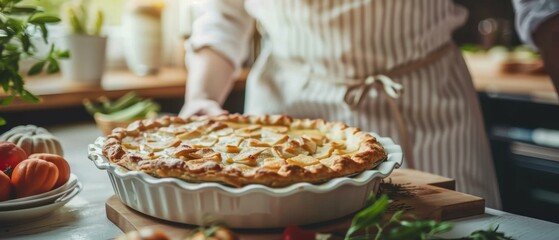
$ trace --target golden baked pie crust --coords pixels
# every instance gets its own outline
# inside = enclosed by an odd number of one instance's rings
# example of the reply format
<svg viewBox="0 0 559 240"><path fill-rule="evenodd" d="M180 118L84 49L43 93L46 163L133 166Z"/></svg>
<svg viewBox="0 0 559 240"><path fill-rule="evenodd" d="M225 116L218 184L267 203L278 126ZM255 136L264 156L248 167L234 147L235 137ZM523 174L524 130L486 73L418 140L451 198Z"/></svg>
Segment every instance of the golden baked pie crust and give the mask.
<svg viewBox="0 0 559 240"><path fill-rule="evenodd" d="M157 177L172 177L191 182L218 182L237 187L249 184L261 184L273 187L283 187L299 182L320 183L335 178L355 174L375 167L387 158L383 148L372 135L338 122L328 122L321 119L294 119L284 115L266 116L249 116L234 114L232 115L191 117L186 119L168 116L153 120L142 120L131 123L127 128L117 128L108 136L103 149L103 154L112 162L131 170L142 171Z"/></svg>

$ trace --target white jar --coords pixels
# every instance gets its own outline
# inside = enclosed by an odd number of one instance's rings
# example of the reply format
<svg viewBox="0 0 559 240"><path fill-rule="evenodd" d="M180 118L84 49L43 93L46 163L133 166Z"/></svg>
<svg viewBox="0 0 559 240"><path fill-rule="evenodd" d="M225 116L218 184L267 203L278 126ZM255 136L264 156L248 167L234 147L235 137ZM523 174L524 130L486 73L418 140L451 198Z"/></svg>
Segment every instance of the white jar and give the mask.
<svg viewBox="0 0 559 240"><path fill-rule="evenodd" d="M129 69L136 75L143 76L156 73L162 64L162 34L161 15L163 3L159 1L147 1L131 0L127 6L126 10L123 14L123 27L125 58Z"/></svg>

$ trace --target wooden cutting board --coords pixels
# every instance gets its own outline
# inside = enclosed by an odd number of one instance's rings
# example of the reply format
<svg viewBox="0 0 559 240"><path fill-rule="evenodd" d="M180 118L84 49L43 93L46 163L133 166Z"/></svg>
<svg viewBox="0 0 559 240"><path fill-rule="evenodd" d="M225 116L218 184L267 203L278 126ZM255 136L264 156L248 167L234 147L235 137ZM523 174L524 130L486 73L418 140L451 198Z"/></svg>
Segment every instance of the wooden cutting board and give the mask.
<svg viewBox="0 0 559 240"><path fill-rule="evenodd" d="M484 214L484 199L454 191L455 181L451 179L418 171L406 169L397 169L391 175L386 184L381 185L383 192L387 193L393 201L389 209L392 212L403 209L421 219L449 220L464 217ZM125 206L115 195L106 200L106 213L108 218L124 232L128 232L147 227L160 230L168 234L173 239L182 239L198 226L174 223L162 220L145 215ZM302 228L324 233L331 233L337 236L343 236L350 225L352 216L348 216L343 218L322 223L305 226ZM264 229L260 230L248 229L235 229L234 231L243 239L280 239L283 229Z"/></svg>

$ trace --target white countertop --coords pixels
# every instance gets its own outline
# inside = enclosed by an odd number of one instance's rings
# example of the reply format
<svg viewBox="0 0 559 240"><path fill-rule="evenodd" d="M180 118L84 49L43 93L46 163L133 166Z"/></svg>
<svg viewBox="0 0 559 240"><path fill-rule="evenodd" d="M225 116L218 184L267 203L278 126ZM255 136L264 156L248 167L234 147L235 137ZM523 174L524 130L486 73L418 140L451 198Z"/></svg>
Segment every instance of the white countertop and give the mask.
<svg viewBox="0 0 559 240"><path fill-rule="evenodd" d="M97 169L87 157L87 145L95 140L101 133L92 122L48 128L52 133L60 139L65 152L65 157L69 161L72 171L84 185L83 191L66 205L52 214L41 219L26 223L17 223L13 226L0 226L0 238L17 239L111 239L122 234L122 231L106 218L105 211L105 201L114 194L110 181L105 172ZM499 225L499 230L516 239L559 239L559 224L557 224L486 208L486 214L478 216L454 220L455 226L452 231L442 236L447 238L466 236L475 230L482 229L487 229L492 226Z"/></svg>

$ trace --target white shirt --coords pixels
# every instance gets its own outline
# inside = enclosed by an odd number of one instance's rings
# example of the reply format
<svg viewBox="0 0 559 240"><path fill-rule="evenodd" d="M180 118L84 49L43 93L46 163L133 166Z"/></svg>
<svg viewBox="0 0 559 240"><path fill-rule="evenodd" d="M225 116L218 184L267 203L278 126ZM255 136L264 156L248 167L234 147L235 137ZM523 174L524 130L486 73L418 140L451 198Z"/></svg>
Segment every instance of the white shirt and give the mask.
<svg viewBox="0 0 559 240"><path fill-rule="evenodd" d="M251 0L205 0L206 10L194 24L192 37L190 41L194 49L208 45L225 56L238 68L247 57L249 40L254 29L254 18L261 25L265 36L272 45L272 53L275 57L311 64L315 73L357 78L368 76L423 57L434 49L450 41L452 32L458 27L462 25L467 17L467 10L449 0L412 1L406 0Z"/></svg>
<svg viewBox="0 0 559 240"><path fill-rule="evenodd" d="M516 12L516 24L517 28L520 38L530 46L536 48L532 38L533 33L535 32L541 23L555 15L559 14L559 0L515 0L513 1Z"/></svg>

